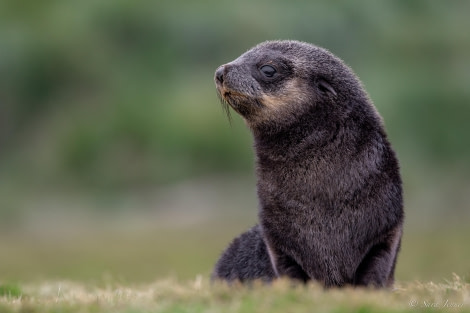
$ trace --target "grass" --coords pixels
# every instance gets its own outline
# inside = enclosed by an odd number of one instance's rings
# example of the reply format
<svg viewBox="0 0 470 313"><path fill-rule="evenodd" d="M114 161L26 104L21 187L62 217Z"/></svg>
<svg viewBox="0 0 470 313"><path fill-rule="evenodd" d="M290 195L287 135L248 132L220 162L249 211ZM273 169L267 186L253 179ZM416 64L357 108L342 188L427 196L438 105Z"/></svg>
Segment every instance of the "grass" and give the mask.
<svg viewBox="0 0 470 313"><path fill-rule="evenodd" d="M394 290L338 289L325 290L316 284L293 286L291 282L280 280L269 286L255 284L251 286L212 284L208 281L210 271L221 251L231 239L254 223L255 213L246 218L247 212L226 211L218 213L217 207L227 207L225 193L218 198L213 196L197 201L192 196L189 207L179 203L167 204L171 208L188 208L183 210L168 210L167 214L153 215L145 213L111 219L109 213L102 216L67 218L41 211L41 215L14 227L10 226L0 230L0 313L116 312L122 313L165 312L360 312L470 312L470 274L469 270L470 248L468 241L470 231L466 223L448 225L443 223L438 227L419 228L414 224L407 224L396 272L397 283ZM206 199L220 199L212 203L205 203ZM234 206L250 207L237 201ZM228 185L227 190L234 192Z"/></svg>
<svg viewBox="0 0 470 313"><path fill-rule="evenodd" d="M61 281L26 284L15 287L22 289L20 294L4 294L0 296L0 312L8 313L13 312L43 313L62 312L111 312L115 313L172 312L292 312L461 312L470 312L470 285L455 274L452 280L441 283L422 283L418 282L406 283L397 283L394 290L342 289L325 290L317 284L310 284L306 286L294 285L286 280L280 280L270 285L254 284L250 286L215 284L211 284L205 276L197 276L194 280L180 281L169 278L147 284L133 285L124 285L113 283L101 287L91 284Z"/></svg>
<svg viewBox="0 0 470 313"><path fill-rule="evenodd" d="M1 285L0 286L0 297L20 297L22 294L20 287L15 284L3 284Z"/></svg>
<svg viewBox="0 0 470 313"><path fill-rule="evenodd" d="M62 227L66 230L57 229L61 223L57 222L47 228L50 232L43 230L0 232L0 285L2 281L19 282L38 282L52 280L67 280L89 282L112 280L124 283L148 283L166 277L176 276L180 279L190 279L199 273L208 276L221 251L225 248L232 238L246 229L254 222L227 217L225 223L215 220L196 225L176 226L168 221L168 227L162 227L153 222L148 225L137 223L134 227L124 223L113 226L105 226L105 221L99 220L74 228L65 223ZM462 277L470 277L470 247L467 243L470 233L468 226L455 226L451 228L426 230L413 232L410 226L406 229L397 266L396 275L397 281L439 281L450 278L453 272ZM35 226L40 223L35 219Z"/></svg>

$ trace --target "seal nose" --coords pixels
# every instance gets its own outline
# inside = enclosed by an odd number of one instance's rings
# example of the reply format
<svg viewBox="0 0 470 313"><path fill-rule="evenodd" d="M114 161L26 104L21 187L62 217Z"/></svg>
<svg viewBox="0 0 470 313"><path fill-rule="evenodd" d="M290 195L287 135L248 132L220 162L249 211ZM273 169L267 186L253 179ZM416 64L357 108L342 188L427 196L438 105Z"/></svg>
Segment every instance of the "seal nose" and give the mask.
<svg viewBox="0 0 470 313"><path fill-rule="evenodd" d="M215 76L217 81L221 84L222 84L224 80L225 66L223 65L219 67L216 71Z"/></svg>

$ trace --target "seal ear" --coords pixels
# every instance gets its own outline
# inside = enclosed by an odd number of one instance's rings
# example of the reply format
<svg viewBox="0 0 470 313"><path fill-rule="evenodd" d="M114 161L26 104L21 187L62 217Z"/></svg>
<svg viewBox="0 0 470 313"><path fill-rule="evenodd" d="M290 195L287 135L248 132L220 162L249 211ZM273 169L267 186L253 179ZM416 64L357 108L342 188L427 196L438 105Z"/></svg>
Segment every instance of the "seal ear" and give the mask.
<svg viewBox="0 0 470 313"><path fill-rule="evenodd" d="M321 78L320 78L317 83L319 90L323 93L330 93L335 96L337 96L337 94L333 87L325 80Z"/></svg>

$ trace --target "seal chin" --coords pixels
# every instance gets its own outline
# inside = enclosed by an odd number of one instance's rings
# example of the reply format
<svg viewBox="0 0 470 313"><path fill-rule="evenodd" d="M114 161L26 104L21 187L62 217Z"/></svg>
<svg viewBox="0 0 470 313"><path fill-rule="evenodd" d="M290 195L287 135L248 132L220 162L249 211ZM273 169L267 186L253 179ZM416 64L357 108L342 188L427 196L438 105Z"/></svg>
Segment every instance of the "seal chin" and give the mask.
<svg viewBox="0 0 470 313"><path fill-rule="evenodd" d="M220 100L224 105L228 105L238 112L238 109L242 107L248 107L250 102L251 102L249 97L239 92L235 91L232 90L223 85L217 85L217 92Z"/></svg>
<svg viewBox="0 0 470 313"><path fill-rule="evenodd" d="M261 106L260 102L247 95L236 92L231 91L227 91L223 93L223 100L227 102L227 104L244 118L249 120L251 116L254 116Z"/></svg>

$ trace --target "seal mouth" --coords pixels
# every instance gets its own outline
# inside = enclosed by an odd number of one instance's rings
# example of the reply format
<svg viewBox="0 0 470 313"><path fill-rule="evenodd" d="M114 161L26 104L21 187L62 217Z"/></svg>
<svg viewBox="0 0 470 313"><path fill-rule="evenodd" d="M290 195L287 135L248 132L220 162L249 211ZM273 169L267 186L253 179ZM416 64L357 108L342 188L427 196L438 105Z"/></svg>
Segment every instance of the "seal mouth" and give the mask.
<svg viewBox="0 0 470 313"><path fill-rule="evenodd" d="M223 109L231 125L232 119L230 107L238 113L244 115L243 111L246 111L245 107L244 102L249 102L247 96L242 93L233 90L227 87L225 83L221 82L220 80L216 80L217 94L220 101Z"/></svg>
<svg viewBox="0 0 470 313"><path fill-rule="evenodd" d="M259 99L252 97L246 94L224 88L217 89L220 101L230 123L232 119L230 109L230 107L236 112L246 119L251 119L252 116L256 114L257 110L258 110L263 106Z"/></svg>

